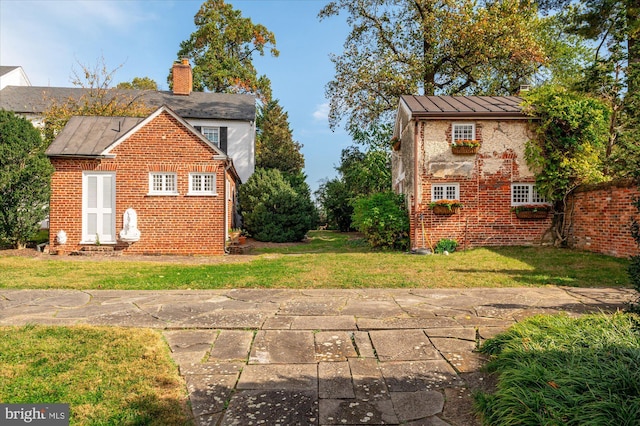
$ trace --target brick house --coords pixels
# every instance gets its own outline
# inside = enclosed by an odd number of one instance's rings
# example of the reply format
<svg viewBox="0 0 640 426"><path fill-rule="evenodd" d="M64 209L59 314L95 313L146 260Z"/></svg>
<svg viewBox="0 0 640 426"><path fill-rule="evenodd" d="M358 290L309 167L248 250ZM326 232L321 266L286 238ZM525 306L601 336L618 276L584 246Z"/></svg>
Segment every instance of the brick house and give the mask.
<svg viewBox="0 0 640 426"><path fill-rule="evenodd" d="M545 200L537 194L534 175L524 160L525 143L532 137L529 127L529 118L522 114L519 97L505 97L401 96L393 134L394 149L392 153L392 184L395 192L406 194L410 220L411 249L430 248L443 238L456 239L462 248L482 246L530 245L541 241L551 226L551 214L547 214ZM433 206L436 202L452 204L441 200L455 200L462 204L461 208L443 209ZM514 212L515 207L525 210L528 206L536 206L536 212Z"/></svg>
<svg viewBox="0 0 640 426"><path fill-rule="evenodd" d="M224 254L227 230L231 225L235 204L235 189L240 180L229 157L218 147L168 107L162 106L145 118L119 117L73 117L49 147L47 153L55 169L51 183L50 218L51 247L53 251L71 251L98 245L110 246L129 254Z"/></svg>

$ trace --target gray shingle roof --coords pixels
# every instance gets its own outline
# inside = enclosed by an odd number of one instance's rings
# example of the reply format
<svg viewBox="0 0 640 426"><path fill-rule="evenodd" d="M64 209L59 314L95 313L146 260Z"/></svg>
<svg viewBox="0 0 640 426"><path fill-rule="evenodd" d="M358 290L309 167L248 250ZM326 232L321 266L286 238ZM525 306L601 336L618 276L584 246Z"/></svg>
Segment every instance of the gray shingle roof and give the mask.
<svg viewBox="0 0 640 426"><path fill-rule="evenodd" d="M112 89L116 93L124 93L134 97L138 96L152 108L157 108L163 105L170 107L175 113L184 118L215 119L255 121L255 97L248 95L229 94L202 92L192 92L189 96L174 95L169 91L139 91L135 90L119 91ZM43 87L31 86L6 86L0 93L0 108L26 114L41 114L50 104L53 99L59 103L71 98L78 98L87 93L89 89L77 88Z"/></svg>
<svg viewBox="0 0 640 426"><path fill-rule="evenodd" d="M409 109L413 117L448 118L484 118L500 117L523 118L524 116L521 106L522 98L514 96L425 96L403 95L401 99Z"/></svg>
<svg viewBox="0 0 640 426"><path fill-rule="evenodd" d="M75 116L70 119L66 125L47 149L46 154L50 156L86 156L91 157L100 155L104 150L115 142L145 118L123 117L79 116Z"/></svg>

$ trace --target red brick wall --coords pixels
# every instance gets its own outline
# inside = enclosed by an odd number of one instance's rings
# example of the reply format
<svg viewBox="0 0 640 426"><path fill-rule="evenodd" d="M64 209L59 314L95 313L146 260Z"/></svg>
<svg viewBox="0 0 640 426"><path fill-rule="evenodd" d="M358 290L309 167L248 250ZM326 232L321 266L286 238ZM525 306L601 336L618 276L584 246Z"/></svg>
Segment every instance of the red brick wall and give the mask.
<svg viewBox="0 0 640 426"><path fill-rule="evenodd" d="M439 143L441 147L448 147L451 142L451 123L444 132L446 141L425 132L425 126L422 125L418 137L421 152L425 152L425 160L419 169L420 173L420 202L410 213L412 248L428 248L444 238L457 240L461 249L484 246L532 245L540 243L548 234L552 219L551 214L545 219L519 219L511 209L511 183L532 183L534 179L530 172L523 173L525 159L507 146L524 145L525 140L510 141L506 143L494 141L485 131L486 124L479 120L476 124L476 138L483 143L478 153L473 156L451 157L446 148L432 148ZM458 213L450 216L438 216L428 206L431 200L431 190L432 184L459 183L460 189L460 200L464 206ZM455 171L455 165L463 161L472 163L470 172L443 176L429 171L434 163L451 165ZM425 145L432 144L426 150Z"/></svg>
<svg viewBox="0 0 640 426"><path fill-rule="evenodd" d="M640 254L638 247L630 233L630 225L633 218L640 221L640 215L635 207L631 204L634 199L640 197L637 186L629 182L619 182L604 185L582 188L574 193L570 200L568 211L571 212L570 219L567 229L569 247L620 257L626 257Z"/></svg>
<svg viewBox="0 0 640 426"><path fill-rule="evenodd" d="M165 112L158 116L114 149L112 153L116 155L115 159L87 160L52 158L55 171L52 180L52 194L50 208L50 228L53 250L60 249L53 238L60 229L68 234L68 241L63 250L79 250L82 237L82 171L116 171L116 234L122 229L124 211L131 206L137 212L140 240L130 244L118 242L118 248L129 254L223 254L225 233L224 209L225 197L225 166L222 160L213 160L214 151L187 130L169 114ZM149 196L149 171L177 172L178 196ZM188 196L188 176L190 172L207 172L216 173L217 196Z"/></svg>

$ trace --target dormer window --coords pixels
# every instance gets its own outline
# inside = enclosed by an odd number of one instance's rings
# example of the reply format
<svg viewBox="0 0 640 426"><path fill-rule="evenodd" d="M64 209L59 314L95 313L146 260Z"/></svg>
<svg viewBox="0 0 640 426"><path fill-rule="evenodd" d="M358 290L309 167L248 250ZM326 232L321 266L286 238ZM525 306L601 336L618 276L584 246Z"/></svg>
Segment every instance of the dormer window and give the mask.
<svg viewBox="0 0 640 426"><path fill-rule="evenodd" d="M217 147L220 147L220 128L218 127L202 127L201 130L202 134L212 143Z"/></svg>

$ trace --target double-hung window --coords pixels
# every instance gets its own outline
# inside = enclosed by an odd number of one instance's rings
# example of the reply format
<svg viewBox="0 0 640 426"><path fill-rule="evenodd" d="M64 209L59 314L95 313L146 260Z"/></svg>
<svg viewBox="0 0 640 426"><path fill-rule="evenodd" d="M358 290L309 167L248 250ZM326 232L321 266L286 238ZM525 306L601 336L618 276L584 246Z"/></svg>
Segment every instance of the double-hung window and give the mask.
<svg viewBox="0 0 640 426"><path fill-rule="evenodd" d="M216 188L216 175L213 173L190 173L189 178L189 195L217 195Z"/></svg>
<svg viewBox="0 0 640 426"><path fill-rule="evenodd" d="M452 126L452 142L455 144L456 141L463 140L476 140L476 132L475 123L454 123Z"/></svg>
<svg viewBox="0 0 640 426"><path fill-rule="evenodd" d="M513 183L511 186L511 204L514 206L526 204L544 204L548 202L543 196L539 194L534 183Z"/></svg>
<svg viewBox="0 0 640 426"><path fill-rule="evenodd" d="M447 200L460 200L460 191L458 183L447 183L445 184L432 184L432 201Z"/></svg>
<svg viewBox="0 0 640 426"><path fill-rule="evenodd" d="M204 136L212 143L217 147L220 147L220 128L218 127L202 127L201 131Z"/></svg>
<svg viewBox="0 0 640 426"><path fill-rule="evenodd" d="M149 195L178 195L177 186L177 173L157 172L151 172L149 175Z"/></svg>

